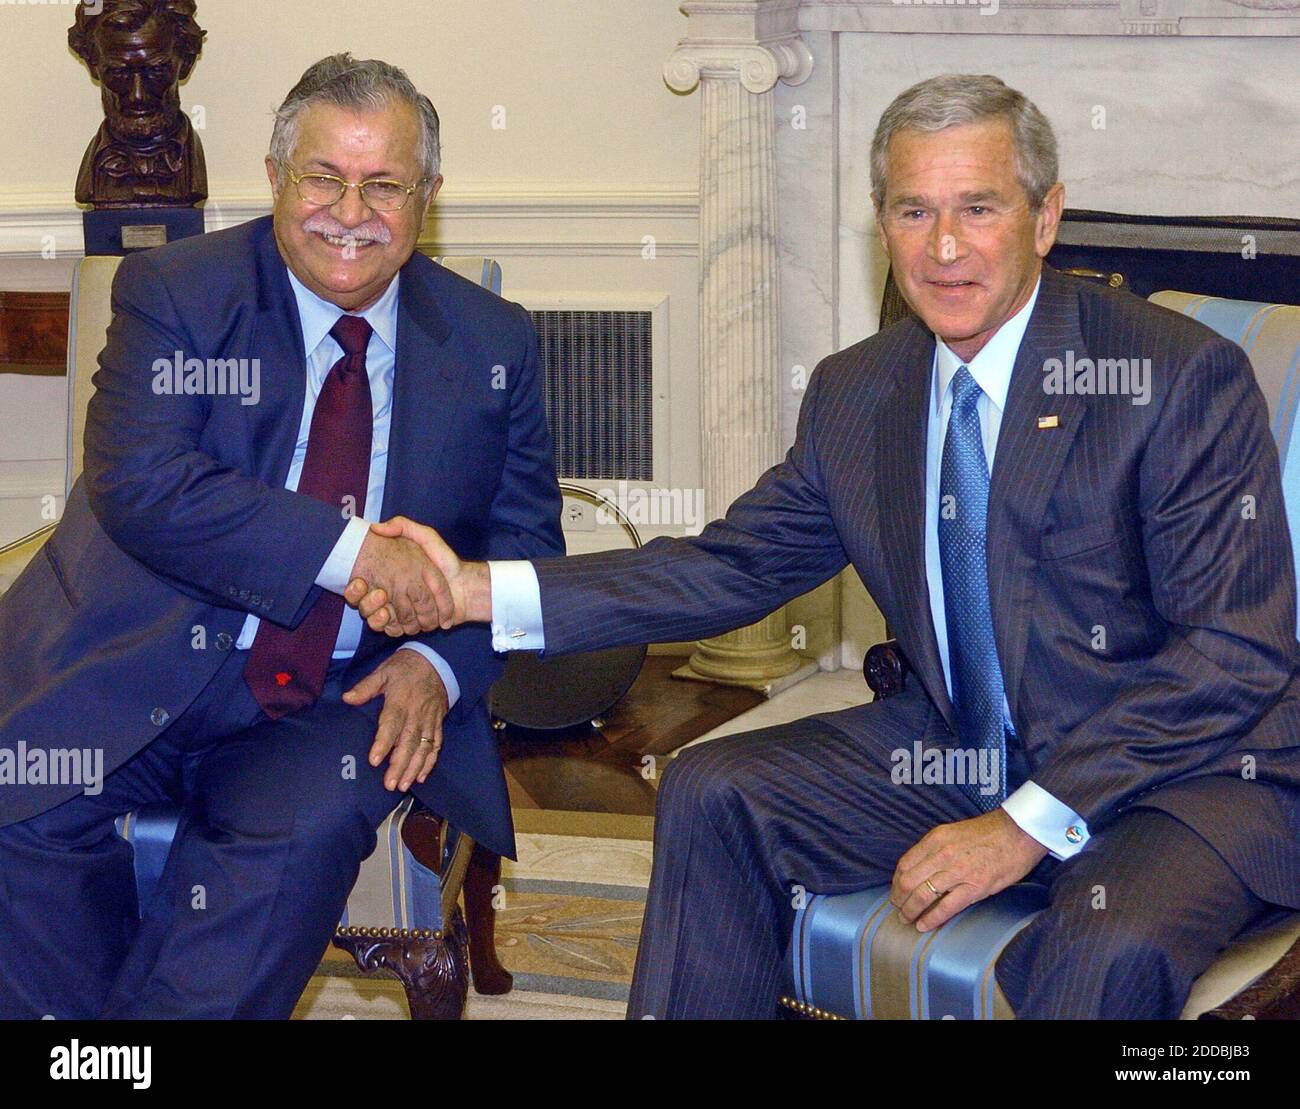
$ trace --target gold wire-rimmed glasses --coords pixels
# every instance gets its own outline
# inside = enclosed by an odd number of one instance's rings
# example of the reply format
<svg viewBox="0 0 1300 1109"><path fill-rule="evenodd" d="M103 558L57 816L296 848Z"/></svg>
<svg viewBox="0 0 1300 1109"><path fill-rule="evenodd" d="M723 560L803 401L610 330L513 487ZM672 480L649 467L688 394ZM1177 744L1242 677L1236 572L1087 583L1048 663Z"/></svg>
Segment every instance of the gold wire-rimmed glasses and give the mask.
<svg viewBox="0 0 1300 1109"><path fill-rule="evenodd" d="M357 188L364 203L374 211L397 211L404 207L415 190L425 183L428 178L422 178L413 185L408 186L399 181L388 179L371 179L358 183L349 182L335 175L315 172L298 175L290 166L280 163L293 181L300 199L315 206L330 206L338 202L349 188Z"/></svg>

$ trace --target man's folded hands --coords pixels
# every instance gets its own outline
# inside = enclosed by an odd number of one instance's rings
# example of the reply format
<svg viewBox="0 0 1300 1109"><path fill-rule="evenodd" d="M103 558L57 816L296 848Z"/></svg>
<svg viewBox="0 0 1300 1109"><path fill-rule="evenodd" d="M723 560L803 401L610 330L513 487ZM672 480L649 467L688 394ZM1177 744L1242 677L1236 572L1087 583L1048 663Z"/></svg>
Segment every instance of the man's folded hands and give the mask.
<svg viewBox="0 0 1300 1109"><path fill-rule="evenodd" d="M463 562L433 528L399 515L386 521L372 524L354 567L353 578L343 594L347 603L358 610L370 628L393 637L408 636L440 628L449 629L464 622L491 620L490 584L486 562Z"/></svg>

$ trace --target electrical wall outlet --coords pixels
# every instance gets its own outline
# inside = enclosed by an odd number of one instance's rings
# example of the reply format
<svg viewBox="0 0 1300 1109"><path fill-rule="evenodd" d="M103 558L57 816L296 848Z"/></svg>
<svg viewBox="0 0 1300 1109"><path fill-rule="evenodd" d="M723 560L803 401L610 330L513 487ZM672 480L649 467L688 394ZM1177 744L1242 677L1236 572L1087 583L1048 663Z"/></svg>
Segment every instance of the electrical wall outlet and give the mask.
<svg viewBox="0 0 1300 1109"><path fill-rule="evenodd" d="M596 530L595 505L589 501L579 498L566 496L563 503L562 516L562 527L567 532L592 532Z"/></svg>

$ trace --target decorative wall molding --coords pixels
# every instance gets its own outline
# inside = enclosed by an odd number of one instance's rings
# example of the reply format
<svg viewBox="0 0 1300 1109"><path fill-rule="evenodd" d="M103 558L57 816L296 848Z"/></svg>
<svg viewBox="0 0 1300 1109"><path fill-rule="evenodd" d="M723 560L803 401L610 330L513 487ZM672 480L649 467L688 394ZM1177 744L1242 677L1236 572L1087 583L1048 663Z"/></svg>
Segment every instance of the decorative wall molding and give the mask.
<svg viewBox="0 0 1300 1109"><path fill-rule="evenodd" d="M0 461L0 500L36 500L49 495L55 495L61 503L64 496L66 473L65 461L62 457L55 459L14 459ZM8 541L0 537L0 542Z"/></svg>
<svg viewBox="0 0 1300 1109"><path fill-rule="evenodd" d="M652 244L655 256L694 257L698 250L699 195L696 190L588 190L520 191L468 190L453 192L445 189L435 202L433 215L420 243L434 245L445 254L483 253L498 256L638 256Z"/></svg>
<svg viewBox="0 0 1300 1109"><path fill-rule="evenodd" d="M652 236L656 254L694 257L698 248L698 194L692 190L660 189L628 190L505 190L468 188L441 192L420 245L434 244L444 253L490 253L500 255L640 255L646 248L646 236ZM0 258L40 258L52 248L60 257L79 257L84 251L81 212L69 194L0 194ZM218 230L270 213L270 201L264 192L216 196L205 205L206 230Z"/></svg>
<svg viewBox="0 0 1300 1109"><path fill-rule="evenodd" d="M803 0L798 15L798 26L801 31L1116 36L1122 35L1197 36L1237 37L1242 36L1285 37L1300 36L1300 0Z"/></svg>
<svg viewBox="0 0 1300 1109"><path fill-rule="evenodd" d="M50 522L47 510L52 509L55 520L62 515L65 499L65 464L63 458L53 459L13 459L0 461L0 544L11 542L27 535ZM13 583L0 574L0 593ZM54 497L53 502L46 502L46 497Z"/></svg>

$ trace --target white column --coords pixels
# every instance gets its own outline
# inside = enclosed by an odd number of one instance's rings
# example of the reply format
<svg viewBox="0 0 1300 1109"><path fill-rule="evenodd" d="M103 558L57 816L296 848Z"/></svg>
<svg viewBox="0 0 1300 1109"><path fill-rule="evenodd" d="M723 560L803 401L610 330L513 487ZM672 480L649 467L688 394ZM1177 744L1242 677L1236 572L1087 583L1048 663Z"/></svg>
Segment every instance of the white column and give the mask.
<svg viewBox="0 0 1300 1109"><path fill-rule="evenodd" d="M772 90L779 79L798 85L811 74L812 56L797 32L798 0L689 0L681 6L689 20L688 34L665 65L665 81L679 93L701 88L700 221L700 346L702 463L707 515L716 518L781 456L776 212ZM756 688L770 693L816 670L816 664L802 660L791 648L783 609L757 624L699 644L689 663L674 676Z"/></svg>

